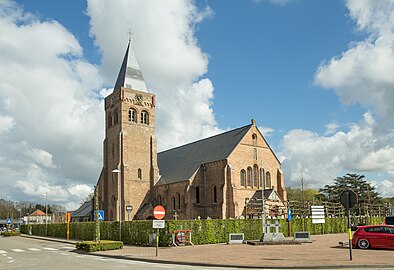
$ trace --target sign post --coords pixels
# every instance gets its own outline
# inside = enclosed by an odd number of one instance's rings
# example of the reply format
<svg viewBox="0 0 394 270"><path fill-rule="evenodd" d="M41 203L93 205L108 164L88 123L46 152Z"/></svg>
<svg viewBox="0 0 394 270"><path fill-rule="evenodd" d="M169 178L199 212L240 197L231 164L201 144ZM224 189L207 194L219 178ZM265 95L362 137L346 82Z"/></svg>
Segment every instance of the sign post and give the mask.
<svg viewBox="0 0 394 270"><path fill-rule="evenodd" d="M71 219L70 213L68 211L66 214L66 229L67 233L66 231L67 237L67 241L69 241L69 223Z"/></svg>
<svg viewBox="0 0 394 270"><path fill-rule="evenodd" d="M292 215L292 211L289 207L287 214L288 228L288 237L292 236L291 235L291 225Z"/></svg>
<svg viewBox="0 0 394 270"><path fill-rule="evenodd" d="M357 194L351 190L349 189L350 190L346 190L341 193L340 200L341 204L347 209L348 229L349 249L350 260L352 260L352 234L351 229L350 212L350 208L351 208L357 203L358 199Z"/></svg>
<svg viewBox="0 0 394 270"><path fill-rule="evenodd" d="M153 212L154 216L157 220L154 220L153 223L153 228L156 228L156 257L158 256L158 252L159 236L159 228L164 228L165 224L164 220L162 221L160 220L164 218L165 214L165 210L163 206L159 205L155 207Z"/></svg>

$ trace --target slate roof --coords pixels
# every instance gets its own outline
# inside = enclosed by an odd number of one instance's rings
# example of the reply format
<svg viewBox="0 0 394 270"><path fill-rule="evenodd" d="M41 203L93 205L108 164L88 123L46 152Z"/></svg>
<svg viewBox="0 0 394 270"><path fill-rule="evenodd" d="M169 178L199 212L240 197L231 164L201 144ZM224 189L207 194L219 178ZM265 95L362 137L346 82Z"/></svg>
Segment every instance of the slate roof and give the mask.
<svg viewBox="0 0 394 270"><path fill-rule="evenodd" d="M202 164L227 159L233 150L250 129L252 125L248 125L226 132L204 139L178 147L158 153L158 163L160 178L157 185L167 184L187 180L195 173Z"/></svg>
<svg viewBox="0 0 394 270"><path fill-rule="evenodd" d="M87 201L89 202L84 202L78 209L73 212L71 216L74 217L89 217L91 215L92 209L92 201Z"/></svg>
<svg viewBox="0 0 394 270"><path fill-rule="evenodd" d="M145 92L149 92L148 91L143 78L138 62L132 48L130 40L129 42L126 51L114 88L114 92L121 87L137 90Z"/></svg>

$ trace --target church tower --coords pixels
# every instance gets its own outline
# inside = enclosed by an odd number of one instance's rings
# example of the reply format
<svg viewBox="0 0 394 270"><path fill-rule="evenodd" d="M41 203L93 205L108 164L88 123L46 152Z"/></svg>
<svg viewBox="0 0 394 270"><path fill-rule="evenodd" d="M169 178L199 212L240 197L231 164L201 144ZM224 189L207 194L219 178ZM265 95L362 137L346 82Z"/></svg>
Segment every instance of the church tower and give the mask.
<svg viewBox="0 0 394 270"><path fill-rule="evenodd" d="M100 209L104 210L105 220L118 220L126 221L138 217L138 213L152 201L153 197L150 192L158 179L157 152L157 145L155 135L155 95L148 91L131 45L129 41L113 92L105 98L105 109L106 121L104 147L104 163L98 184ZM129 213L125 210L131 206L133 210Z"/></svg>

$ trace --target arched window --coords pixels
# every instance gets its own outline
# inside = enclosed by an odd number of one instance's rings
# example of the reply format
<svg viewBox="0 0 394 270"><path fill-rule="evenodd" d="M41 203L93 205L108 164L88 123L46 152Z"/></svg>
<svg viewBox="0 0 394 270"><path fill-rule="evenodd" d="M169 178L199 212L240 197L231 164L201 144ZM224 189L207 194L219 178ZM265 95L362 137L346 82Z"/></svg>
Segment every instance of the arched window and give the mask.
<svg viewBox="0 0 394 270"><path fill-rule="evenodd" d="M260 182L259 180L260 184L260 188L263 188L264 178L264 172L262 168L260 168Z"/></svg>
<svg viewBox="0 0 394 270"><path fill-rule="evenodd" d="M107 124L108 128L112 126L113 122L112 124L112 114L109 114L108 117L107 123L108 122Z"/></svg>
<svg viewBox="0 0 394 270"><path fill-rule="evenodd" d="M137 114L135 110L131 108L130 108L128 112L128 119L131 123L132 122L136 123L137 121Z"/></svg>
<svg viewBox="0 0 394 270"><path fill-rule="evenodd" d="M258 159L257 150L256 148L253 148L253 156L254 160L257 160Z"/></svg>
<svg viewBox="0 0 394 270"><path fill-rule="evenodd" d="M213 188L213 203L217 203L218 202L217 199L217 188L215 185Z"/></svg>
<svg viewBox="0 0 394 270"><path fill-rule="evenodd" d="M257 188L258 186L258 169L257 165L254 165L253 168L253 187Z"/></svg>
<svg viewBox="0 0 394 270"><path fill-rule="evenodd" d="M176 210L176 199L174 195L172 198L172 209L175 210Z"/></svg>
<svg viewBox="0 0 394 270"><path fill-rule="evenodd" d="M142 179L142 171L139 167L138 172L138 179Z"/></svg>
<svg viewBox="0 0 394 270"><path fill-rule="evenodd" d="M240 172L240 184L241 186L245 186L245 174L246 174L245 170L242 169Z"/></svg>
<svg viewBox="0 0 394 270"><path fill-rule="evenodd" d="M267 189L271 189L271 177L269 172L267 170L266 175L266 180L265 178L266 182L266 187Z"/></svg>
<svg viewBox="0 0 394 270"><path fill-rule="evenodd" d="M141 114L141 124L149 124L149 116L147 111L142 111Z"/></svg>
<svg viewBox="0 0 394 270"><path fill-rule="evenodd" d="M252 134L253 147L254 146L258 145L257 144L257 135L256 134Z"/></svg>
<svg viewBox="0 0 394 270"><path fill-rule="evenodd" d="M116 111L114 114L114 124L118 123L119 121L119 113Z"/></svg>
<svg viewBox="0 0 394 270"><path fill-rule="evenodd" d="M251 186L252 171L251 167L248 167L247 170L247 186Z"/></svg>
<svg viewBox="0 0 394 270"><path fill-rule="evenodd" d="M196 204L200 204L200 190L198 186L195 188L195 198Z"/></svg>
<svg viewBox="0 0 394 270"><path fill-rule="evenodd" d="M177 193L177 201L178 205L177 203L178 208L176 209L180 210L181 208L181 197L180 193Z"/></svg>

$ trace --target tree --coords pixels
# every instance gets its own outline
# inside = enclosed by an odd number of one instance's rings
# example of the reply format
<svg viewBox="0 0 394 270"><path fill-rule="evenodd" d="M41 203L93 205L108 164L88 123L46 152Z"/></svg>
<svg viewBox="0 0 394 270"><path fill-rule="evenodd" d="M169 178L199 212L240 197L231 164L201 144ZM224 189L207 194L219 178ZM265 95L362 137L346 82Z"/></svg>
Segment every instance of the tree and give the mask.
<svg viewBox="0 0 394 270"><path fill-rule="evenodd" d="M287 195L289 201L304 201L302 200L309 201L313 201L319 193L319 191L314 189L306 189L302 191L300 188L296 188L286 187Z"/></svg>
<svg viewBox="0 0 394 270"><path fill-rule="evenodd" d="M369 204L382 203L382 199L378 196L379 194L375 191L375 187L366 181L364 175L352 174L348 173L341 177L337 177L334 181L334 185L325 185L324 188L319 189L319 197L326 201L333 202L339 202L342 192L348 189L353 190L358 196L358 200L359 204L365 203Z"/></svg>

